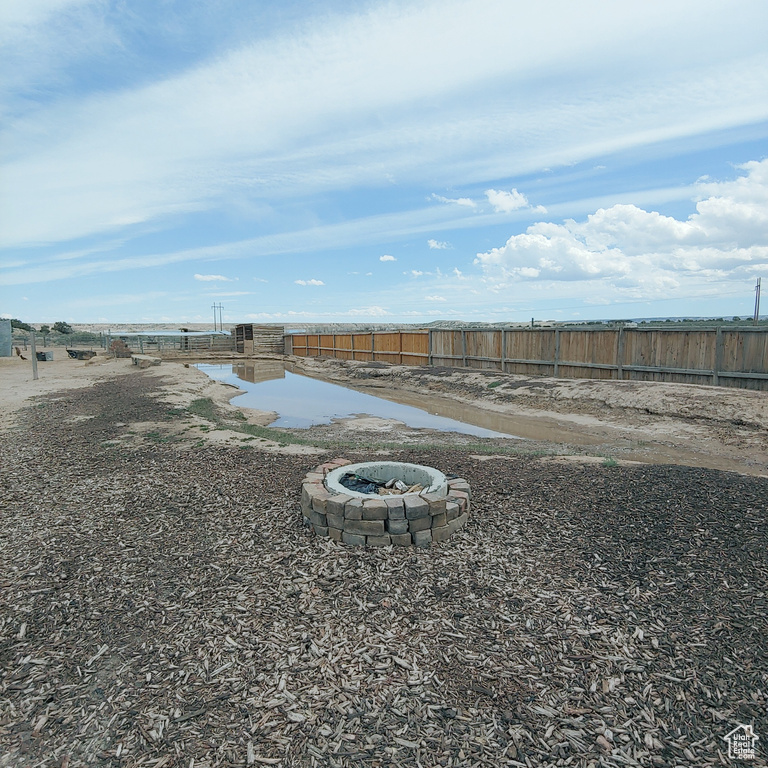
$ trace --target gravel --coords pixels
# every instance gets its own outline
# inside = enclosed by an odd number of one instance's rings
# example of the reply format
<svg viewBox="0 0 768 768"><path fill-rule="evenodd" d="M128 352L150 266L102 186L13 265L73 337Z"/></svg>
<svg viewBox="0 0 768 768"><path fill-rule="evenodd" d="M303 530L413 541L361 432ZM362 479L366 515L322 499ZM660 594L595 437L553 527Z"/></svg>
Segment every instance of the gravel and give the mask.
<svg viewBox="0 0 768 768"><path fill-rule="evenodd" d="M315 537L301 524L300 483L308 469L336 454L293 455L208 444L191 449L162 436L183 416L160 400L161 380L138 373L38 400L4 436L0 491L0 766L136 766L202 768L217 766L700 766L730 764L723 736L738 724L754 724L760 765L768 737L768 480L702 469L667 466L558 465L523 456L480 460L459 447L390 451L386 459L424 464L467 478L474 493L470 521L446 543L427 550L347 548ZM136 421L157 421L157 438L132 447L119 440ZM370 450L343 453L351 461L371 460Z"/></svg>

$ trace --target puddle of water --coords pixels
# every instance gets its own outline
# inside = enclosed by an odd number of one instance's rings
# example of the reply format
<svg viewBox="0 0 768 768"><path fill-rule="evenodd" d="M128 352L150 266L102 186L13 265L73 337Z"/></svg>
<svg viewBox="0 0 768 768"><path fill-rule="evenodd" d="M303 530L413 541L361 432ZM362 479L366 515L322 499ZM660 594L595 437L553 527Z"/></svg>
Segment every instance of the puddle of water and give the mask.
<svg viewBox="0 0 768 768"><path fill-rule="evenodd" d="M279 413L279 418L269 426L291 428L307 428L340 419L363 415L396 420L414 428L456 432L480 437L513 438L522 439L515 435L507 434L470 423L438 415L417 407L396 402L316 379L289 372L279 362L264 364L199 364L195 366L212 378L242 388L246 393L232 399L231 403L236 406Z"/></svg>

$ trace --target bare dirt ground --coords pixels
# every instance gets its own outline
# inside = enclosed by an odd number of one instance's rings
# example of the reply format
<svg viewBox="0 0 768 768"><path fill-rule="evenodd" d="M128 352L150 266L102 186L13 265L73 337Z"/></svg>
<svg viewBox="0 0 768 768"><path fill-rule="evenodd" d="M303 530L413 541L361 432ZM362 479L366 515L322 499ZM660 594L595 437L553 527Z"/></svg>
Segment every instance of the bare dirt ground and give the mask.
<svg viewBox="0 0 768 768"><path fill-rule="evenodd" d="M497 430L501 428L527 439L521 450L563 454L602 456L653 463L670 463L730 470L768 476L768 393L734 389L659 383L574 380L504 375L494 372L390 365L329 359L293 358L293 370L351 386L381 397L394 399Z"/></svg>
<svg viewBox="0 0 768 768"><path fill-rule="evenodd" d="M559 460L584 461L599 459L679 464L768 476L768 393L731 388L625 381L574 380L502 375L495 372L404 366L327 359L264 357L265 365L284 365L289 370L359 389L370 394L423 408L435 413L520 437L523 441L485 440L487 450L496 445L508 452L549 454ZM86 363L61 358L60 349L52 362L39 363L39 381L32 381L30 363L13 358L0 361L2 382L0 427L13 421L17 409L39 394L63 388L90 386L92 382L132 372L130 361L98 357ZM411 429L397 421L361 416L294 432L308 442L372 445L383 441L408 445L434 444L464 446L479 442L476 438L455 433ZM147 375L161 377L166 401L182 407L197 398L210 398L225 411L242 413L249 423L267 425L276 415L249 409L228 409L228 402L238 391L213 380L187 364L167 361L160 367L149 368ZM188 443L200 439L238 443L254 439L226 428L207 428L202 436L186 423L178 439ZM265 449L313 452L310 446L279 446L263 436L259 442ZM135 437L155 428L150 424L135 424Z"/></svg>
<svg viewBox="0 0 768 768"><path fill-rule="evenodd" d="M0 489L0 766L210 768L217 766L696 766L733 765L724 736L741 724L751 725L758 736L756 765L764 765L768 715L768 482L750 454L739 462L738 451L764 451L764 393L660 389L651 413L643 413L644 388L581 388L587 395L558 396L578 383L506 380L479 375L294 360L316 374L408 389L416 396L433 387L451 402L481 400L491 412L532 418L540 411L564 440L486 441L439 433L418 436L395 425L345 422L315 433L319 447L266 436L257 429L270 415L250 412L244 420L228 403L232 390L179 363L138 370L127 361L97 359L89 364L66 360L41 363L39 382L21 360L0 361L3 413ZM360 462L374 455L428 464L469 479L474 496L470 521L446 543L427 549L355 549L315 537L301 524L300 483L308 469L339 454ZM652 463L580 463L606 446ZM686 463L701 456L701 466L659 465L655 445L672 452L687 447ZM737 463L741 473L705 468L715 459ZM523 444L549 455L514 454ZM579 463L554 463L571 454Z"/></svg>

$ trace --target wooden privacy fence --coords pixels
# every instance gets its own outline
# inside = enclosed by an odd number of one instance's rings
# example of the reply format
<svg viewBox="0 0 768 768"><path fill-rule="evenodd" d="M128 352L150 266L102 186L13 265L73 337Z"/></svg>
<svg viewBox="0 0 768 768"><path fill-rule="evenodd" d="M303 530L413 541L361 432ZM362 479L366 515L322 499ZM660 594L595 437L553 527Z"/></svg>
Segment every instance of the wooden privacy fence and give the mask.
<svg viewBox="0 0 768 768"><path fill-rule="evenodd" d="M680 329L623 327L606 329L572 329L568 328L428 330L322 334L290 334L285 336L285 353L301 356L330 356L343 359L377 361L400 364L465 367L519 374L577 378L660 381L730 386L754 389L768 389L768 328L750 327Z"/></svg>

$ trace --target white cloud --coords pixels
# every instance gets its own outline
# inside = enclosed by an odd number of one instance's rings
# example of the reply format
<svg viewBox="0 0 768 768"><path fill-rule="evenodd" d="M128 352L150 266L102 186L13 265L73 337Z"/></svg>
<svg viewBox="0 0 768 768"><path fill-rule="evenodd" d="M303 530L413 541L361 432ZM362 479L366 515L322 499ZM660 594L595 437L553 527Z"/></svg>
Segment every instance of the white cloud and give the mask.
<svg viewBox="0 0 768 768"><path fill-rule="evenodd" d="M436 302L444 302L448 300L444 297L439 295L429 295L424 297L425 301Z"/></svg>
<svg viewBox="0 0 768 768"><path fill-rule="evenodd" d="M534 280L569 281L601 280L627 290L641 289L652 296L679 288L686 281L715 281L743 279L768 268L768 160L746 163L741 169L744 173L732 181L698 183L699 198L694 214L683 221L629 204L620 204L598 210L583 221L566 220L563 224L540 222L528 227L525 233L511 236L503 246L478 254L475 261L490 281Z"/></svg>
<svg viewBox="0 0 768 768"><path fill-rule="evenodd" d="M458 198L447 198L433 193L430 198L446 204L452 204L472 208L476 208L477 204L469 198L464 197Z"/></svg>
<svg viewBox="0 0 768 768"><path fill-rule="evenodd" d="M490 189L485 192L486 197L493 207L496 212L501 212L506 213L529 207L529 202L525 195L513 188L510 192Z"/></svg>
<svg viewBox="0 0 768 768"><path fill-rule="evenodd" d="M194 279L198 281L207 282L232 282L233 280L224 276L214 274L206 275L194 273Z"/></svg>
<svg viewBox="0 0 768 768"><path fill-rule="evenodd" d="M302 280L304 279L298 279L293 282L296 284L304 286L322 286L326 284L322 281L317 279Z"/></svg>
<svg viewBox="0 0 768 768"><path fill-rule="evenodd" d="M429 248L435 250L442 250L451 248L450 243L438 241L434 239L429 239L427 242Z"/></svg>
<svg viewBox="0 0 768 768"><path fill-rule="evenodd" d="M379 259L380 261L385 262L393 262L397 260L396 257L386 254L388 255L382 255Z"/></svg>
<svg viewBox="0 0 768 768"><path fill-rule="evenodd" d="M533 207L529 202L526 196L514 188L509 192L490 189L485 192L487 198L496 213L511 213L518 210L532 210L538 214L546 214L547 210L544 206L540 205Z"/></svg>
<svg viewBox="0 0 768 768"><path fill-rule="evenodd" d="M315 319L319 321L345 317L382 317L391 315L390 311L383 307L375 306L352 308L344 311L322 312L304 310L300 311L293 310L273 312L248 313L244 317L249 320L270 320L275 321L299 318L307 320Z"/></svg>
<svg viewBox="0 0 768 768"><path fill-rule="evenodd" d="M388 316L391 312L380 306L369 306L371 307L351 308L345 313L341 313L353 317L367 316L370 317L381 317Z"/></svg>
<svg viewBox="0 0 768 768"><path fill-rule="evenodd" d="M422 271L418 270L410 270L409 272L405 272L402 274L409 274L413 277L420 277L426 274Z"/></svg>

